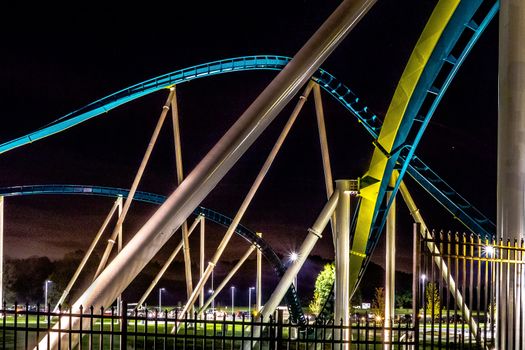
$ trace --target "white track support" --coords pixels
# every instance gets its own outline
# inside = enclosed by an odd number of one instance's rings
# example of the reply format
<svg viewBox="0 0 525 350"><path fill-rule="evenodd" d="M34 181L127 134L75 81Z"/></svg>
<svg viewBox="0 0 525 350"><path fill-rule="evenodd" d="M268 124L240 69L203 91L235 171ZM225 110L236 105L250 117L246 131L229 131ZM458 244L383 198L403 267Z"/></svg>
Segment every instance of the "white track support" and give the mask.
<svg viewBox="0 0 525 350"><path fill-rule="evenodd" d="M118 253L120 253L122 249L123 245L123 236L122 238L123 232L123 226L122 224L119 228L118 235L118 240L117 249ZM118 206L118 210L117 212L118 218L120 218L122 214L123 200L122 196L118 195L120 196L117 199ZM122 295L117 296L117 315L121 316L121 309Z"/></svg>
<svg viewBox="0 0 525 350"><path fill-rule="evenodd" d="M334 191L329 149L325 123L324 112L322 101L321 90L319 85L315 84L314 89L313 87L316 116L318 128L323 167L327 197L328 200ZM331 225L334 247L336 246L336 214L334 214L331 219Z"/></svg>
<svg viewBox="0 0 525 350"><path fill-rule="evenodd" d="M205 219L203 216L200 222L200 249L199 270L199 279L203 278L204 273L205 251ZM199 305L201 310L204 304L204 292L205 294L204 287L201 291L200 297L200 301Z"/></svg>
<svg viewBox="0 0 525 350"><path fill-rule="evenodd" d="M172 117L174 138L175 154L176 160L177 186L181 184L184 178L183 171L181 137L177 99L175 84L172 88L174 93L173 98L171 101L172 111ZM193 289L192 275L191 270L191 260L188 229L186 220L182 225L182 235L183 249L185 272L185 276L187 296L189 298Z"/></svg>
<svg viewBox="0 0 525 350"><path fill-rule="evenodd" d="M4 268L3 264L4 260L4 246L3 248L4 242L4 197L0 195L0 307L4 308L3 307L4 298L3 287L3 274Z"/></svg>
<svg viewBox="0 0 525 350"><path fill-rule="evenodd" d="M315 83L311 80L307 85L305 89L283 129L256 178L229 227L211 261L209 261L203 276L199 281L187 303L183 309L183 314L187 312L194 303L197 297L203 289L206 282L225 249L248 207L275 159L284 141L295 121Z"/></svg>
<svg viewBox="0 0 525 350"><path fill-rule="evenodd" d="M262 305L262 254L261 250L257 249L256 262L256 271L257 269L256 276L256 309L257 313L260 312ZM257 236L262 238L262 233L260 232L256 232Z"/></svg>
<svg viewBox="0 0 525 350"><path fill-rule="evenodd" d="M258 138L286 105L346 36L375 4L376 0L344 0L287 65L270 83L185 179L181 185L165 201L89 287L84 292L73 305L73 312L78 312L80 305L99 307L110 305L116 298L134 279L196 208ZM49 331L38 344L40 348L47 347L54 350L58 345L58 339L68 335ZM62 326L67 329L79 329L80 318L63 316L60 321ZM87 317L82 325L86 330L90 326ZM204 281L208 278L205 271Z"/></svg>
<svg viewBox="0 0 525 350"><path fill-rule="evenodd" d="M58 312L59 308L64 302L66 298L69 294L74 284L85 266L87 262L98 242L108 225L119 205L119 199L121 204L121 198L117 198L114 203L110 211L98 231L80 263L61 296L54 308L52 312Z"/></svg>
<svg viewBox="0 0 525 350"><path fill-rule="evenodd" d="M119 218L112 233L95 274L95 278L99 276L102 271L105 267L118 234L125 219L136 191L152 152L165 119L169 109L170 104L175 93L175 89L170 89L168 97L164 105L156 126L150 140L145 153L127 197L122 210L122 214Z"/></svg>
<svg viewBox="0 0 525 350"><path fill-rule="evenodd" d="M137 304L137 308L143 305L146 299L151 293L168 268L171 264L182 248L183 244L182 239L172 253L161 269L157 274L151 283L148 288L142 296ZM190 236L200 222L201 220L205 220L203 216L198 216L194 221L188 231L188 236Z"/></svg>
<svg viewBox="0 0 525 350"><path fill-rule="evenodd" d="M519 242L525 240L525 172L525 140L523 136L525 131L525 51L523 43L525 42L525 2L521 0L502 0L500 4L499 21L498 99L497 205L497 225L496 236L506 240ZM496 321L496 349L522 349L525 342L525 274L522 264L500 262L497 290ZM507 259L514 255L515 259L524 259L521 253L508 251Z"/></svg>
<svg viewBox="0 0 525 350"><path fill-rule="evenodd" d="M386 229L385 273L385 308L384 312L385 318L384 322L385 328L385 335L384 339L386 340L384 348L386 350L392 349L390 341L392 333L389 329L393 326L393 319L395 316L395 272L396 244L396 200L394 199L391 205L387 216ZM393 175L390 185L393 185L397 179L397 177ZM390 191L387 196L387 201L389 201L392 194Z"/></svg>
<svg viewBox="0 0 525 350"><path fill-rule="evenodd" d="M277 285L269 299L263 307L260 312L262 316L262 322L268 322L271 315L273 315L277 307L280 303L293 282L294 278L300 270L319 239L322 238L322 234L338 204L339 192L335 191L323 208L317 219L314 223L312 227L308 229L308 233L306 237L298 251L298 257L288 268ZM255 339L259 338L261 334L261 326L253 327L252 337ZM255 349L255 344L248 342L244 345L244 350L251 349L252 345Z"/></svg>
<svg viewBox="0 0 525 350"><path fill-rule="evenodd" d="M447 284L452 295L457 296L455 301L459 309L462 310L463 317L464 317L474 338L477 338L478 329L476 321L471 316L470 310L466 304L460 291L457 289L455 281L452 276L446 263L441 257L441 253L436 245L432 242L427 242L427 246L434 256L434 261L441 272L442 277ZM399 190L415 222L421 224L421 236L430 240L429 231L412 197L403 181L402 180ZM395 176L398 175L396 171Z"/></svg>
<svg viewBox="0 0 525 350"><path fill-rule="evenodd" d="M349 282L350 266L350 214L351 180L336 180L336 190L338 193L338 201L336 211L335 209L337 219L336 226L336 244L335 267L335 276L334 297L335 301L334 314L334 325L338 325L348 326L350 319L350 286ZM335 339L345 341L350 341L350 334L347 328L340 332L335 332ZM348 344L344 344L337 347L339 349L349 349Z"/></svg>
<svg viewBox="0 0 525 350"><path fill-rule="evenodd" d="M208 299L199 310L199 314L202 314L208 307L216 297L220 293L235 274L248 258L253 252L256 248L256 245L251 245L235 266L231 270L228 274L220 284L214 291L212 295Z"/></svg>

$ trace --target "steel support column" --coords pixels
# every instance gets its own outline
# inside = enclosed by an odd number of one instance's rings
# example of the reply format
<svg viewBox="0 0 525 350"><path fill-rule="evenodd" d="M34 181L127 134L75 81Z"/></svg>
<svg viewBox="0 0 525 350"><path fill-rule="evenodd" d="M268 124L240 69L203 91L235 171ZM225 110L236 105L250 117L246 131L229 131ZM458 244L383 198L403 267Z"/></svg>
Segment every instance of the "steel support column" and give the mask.
<svg viewBox="0 0 525 350"><path fill-rule="evenodd" d="M317 242L322 236L322 233L330 219L330 217L338 204L339 193L334 193L326 204L315 222L309 230L308 228L308 234L297 253L298 257L288 268L269 299L260 312L264 315L264 320L267 321L284 297L294 278L301 268Z"/></svg>
<svg viewBox="0 0 525 350"><path fill-rule="evenodd" d="M95 274L95 278L100 275L103 269L105 268L118 234L130 207L134 196L146 167L154 147L168 111L172 99L174 95L174 89L170 89L170 92L164 105L155 128L148 145L127 197L122 210L122 213L117 222L107 245Z"/></svg>
<svg viewBox="0 0 525 350"><path fill-rule="evenodd" d="M314 97L316 116L321 150L324 175L327 199L332 195L334 191L329 149L328 144L328 139L326 129L320 86L317 83L314 87ZM334 248L336 247L336 215L334 214L331 219L331 225Z"/></svg>
<svg viewBox="0 0 525 350"><path fill-rule="evenodd" d="M84 292L74 304L72 308L76 313L81 305L92 305L96 308L109 305L131 282L162 247L171 236L182 224L253 143L331 53L376 2L376 0L345 0L315 33L281 72L275 78L186 178L181 185L175 190L98 277ZM56 332L50 332L41 340L40 347L46 347L49 340L52 349L56 348L60 334ZM78 328L80 320L74 318L71 325L67 317L62 317L61 322L63 327ZM90 327L88 323L82 326Z"/></svg>
<svg viewBox="0 0 525 350"><path fill-rule="evenodd" d="M319 239L322 238L322 234L338 204L339 192L335 191L323 208L321 212L311 228L308 229L308 234L302 244L297 253L298 257L288 268L271 295L269 299L263 307L260 312L263 322L268 322L293 282L293 280L300 270ZM261 326L254 326L252 333L254 339L260 338L261 333ZM250 342L245 342L244 350L250 349L256 345Z"/></svg>
<svg viewBox="0 0 525 350"><path fill-rule="evenodd" d="M121 252L123 245L123 225L118 226L118 233L117 252L119 253ZM117 199L117 221L119 220L122 214L123 202L123 198L124 197L120 196ZM121 316L121 309L122 295L120 294L117 298L117 315Z"/></svg>
<svg viewBox="0 0 525 350"><path fill-rule="evenodd" d="M393 325L393 321L395 314L395 275L396 241L396 200L394 199L390 207L387 218L386 227L386 241L385 264L385 318L384 322L385 328L385 340L386 340L384 349L387 350L391 349L390 341L392 336L390 329ZM391 184L395 184L395 176L392 177ZM392 193L388 193L387 200L390 200Z"/></svg>
<svg viewBox="0 0 525 350"><path fill-rule="evenodd" d="M199 279L202 279L204 272L205 250L205 219L203 216L200 222L200 249L199 270ZM200 300L199 305L201 310L204 304L204 292L205 294L204 287L201 291L200 296Z"/></svg>
<svg viewBox="0 0 525 350"><path fill-rule="evenodd" d="M455 280L451 274L448 266L442 257L438 246L432 241L427 227L418 208L408 190L404 182L401 182L399 190L406 205L409 210L411 215L416 223L419 224L421 237L428 239L427 246L433 257L434 262L441 272L442 277L448 286L450 293L456 298L455 302L459 309L462 310L462 314L474 338L477 338L478 331L478 327L477 323L471 315L471 311L466 304L462 293L457 287Z"/></svg>
<svg viewBox="0 0 525 350"><path fill-rule="evenodd" d="M233 220L218 247L213 257L209 262L205 271L183 309L183 313L187 312L193 305L197 297L204 288L204 286L224 251L238 225L260 186L264 178L268 172L285 140L315 83L311 80L307 85L297 104L273 147L265 161L252 185L244 199Z"/></svg>
<svg viewBox="0 0 525 350"><path fill-rule="evenodd" d="M261 309L262 305L262 254L261 250L257 249L256 266L256 305L257 313L259 313ZM262 233L260 232L256 232L257 236L262 238Z"/></svg>
<svg viewBox="0 0 525 350"><path fill-rule="evenodd" d="M337 325L341 324L345 327L349 325L350 313L350 287L349 283L350 265L350 214L351 180L336 180L336 190L338 194L338 200L337 207L335 211L337 220L336 223L336 245L335 268L335 291L334 298L335 302L334 311L334 323ZM350 335L346 328L341 332L335 332L334 337L339 340L350 341ZM344 344L340 349L348 349L348 344Z"/></svg>
<svg viewBox="0 0 525 350"><path fill-rule="evenodd" d="M525 140L523 136L525 132L525 48L523 44L525 40L525 3L521 0L502 0L500 5L499 26L499 74L498 149L497 186L497 235L507 240L518 240L525 239ZM518 348L525 342L525 327L522 323L525 312L523 300L524 286L524 277L517 264L508 263L508 268L500 269L501 274L498 286L498 297L496 331L496 348L511 350Z"/></svg>
<svg viewBox="0 0 525 350"><path fill-rule="evenodd" d="M4 197L0 195L0 307L4 308L3 307L4 298L3 287L3 274L4 268L3 264L4 260L4 205Z"/></svg>
<svg viewBox="0 0 525 350"><path fill-rule="evenodd" d="M182 152L178 105L176 91L176 86L172 86L174 94L171 101L172 111L172 117L174 137L174 141L176 162L177 184L179 187L184 178L183 173ZM185 220L182 225L182 233L183 251L184 259L185 275L187 298L189 298L193 289L193 285L191 269L191 259L187 223Z"/></svg>

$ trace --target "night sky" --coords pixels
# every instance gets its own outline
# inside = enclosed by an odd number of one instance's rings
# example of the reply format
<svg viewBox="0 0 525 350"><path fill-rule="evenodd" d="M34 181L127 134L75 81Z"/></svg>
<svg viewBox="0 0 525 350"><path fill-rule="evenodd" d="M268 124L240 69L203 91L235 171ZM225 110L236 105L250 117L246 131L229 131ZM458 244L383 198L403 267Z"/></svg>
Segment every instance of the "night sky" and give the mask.
<svg viewBox="0 0 525 350"><path fill-rule="evenodd" d="M87 9L64 16L12 13L24 20L3 29L0 79L1 143L36 129L88 103L128 86L164 73L210 61L238 56L264 54L293 56L336 7L339 1L271 1L260 3L180 4L167 8L150 4L140 8L127 8L128 15L118 9ZM490 218L495 221L497 93L497 18L489 27L467 59L436 112L416 153L454 188ZM163 91L125 105L58 135L0 155L0 186L39 184L86 184L129 188L168 93ZM384 117L397 82L414 45L436 2L428 0L379 1L322 66L347 85L380 117ZM312 97L307 103L242 223L248 227L262 232L274 248L283 255L301 243L326 200ZM113 202L110 198L67 196L35 196L6 199L5 252L11 257L46 256L56 259L73 250L87 248ZM180 85L177 90L181 118L184 173L189 172L275 76L276 71L236 73L198 80ZM373 149L371 138L348 112L324 93L325 112L330 145L334 178L357 178L367 170ZM233 217L294 105L295 98L205 201L203 205ZM176 183L171 122L168 118L139 190L169 195ZM449 230L463 229L413 181L406 180L430 228ZM126 242L156 209L153 205L133 204L124 227ZM399 243L411 238L410 219L404 205L399 201ZM231 262L240 257L248 247L242 239L234 238L224 259ZM208 257L215 249L224 228L208 224ZM333 259L331 241L327 235L312 252L324 259ZM402 244L399 250L399 269L408 270L411 253ZM178 237L155 258L161 262L178 242ZM379 245L374 261L381 263L383 248ZM319 265L314 264L307 276L314 276ZM196 234L191 241L196 250L198 239Z"/></svg>

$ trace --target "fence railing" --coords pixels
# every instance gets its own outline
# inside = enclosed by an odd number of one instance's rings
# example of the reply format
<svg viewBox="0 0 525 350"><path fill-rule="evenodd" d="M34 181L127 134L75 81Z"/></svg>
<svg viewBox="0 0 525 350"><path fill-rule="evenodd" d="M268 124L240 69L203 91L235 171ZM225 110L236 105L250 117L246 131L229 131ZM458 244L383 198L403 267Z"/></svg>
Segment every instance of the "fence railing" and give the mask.
<svg viewBox="0 0 525 350"><path fill-rule="evenodd" d="M496 292L498 281L498 272L512 265L524 265L525 249L523 241L515 242L484 238L469 234L427 232L419 241L420 253L418 287L417 302L419 313L420 324L418 328L425 336L420 335L420 348L452 348L457 347L473 349L492 349L495 344L496 316L497 308ZM509 305L501 307L514 307Z"/></svg>
<svg viewBox="0 0 525 350"><path fill-rule="evenodd" d="M340 349L342 344L347 344L352 349L380 349L386 344L391 344L391 349L412 349L414 344L413 327L409 322L395 321L391 327L385 328L382 323L359 318L351 320L350 326L345 326L340 323L310 324L306 327L294 324L285 318L282 312L278 312L271 316L268 322L262 322L260 318L253 318L246 316L236 317L220 313L210 314L200 317L196 315L178 315L172 312L142 311L136 310L125 312L120 317L114 307L109 310L89 308L75 314L69 311L53 313L37 309L31 310L28 305L21 307L17 305L13 308L0 310L1 323L0 344L3 349L53 349L53 341L49 338L55 338L56 348L61 349L239 349L247 348L268 349ZM342 341L342 334L349 331L352 340ZM124 303L122 310L127 310Z"/></svg>

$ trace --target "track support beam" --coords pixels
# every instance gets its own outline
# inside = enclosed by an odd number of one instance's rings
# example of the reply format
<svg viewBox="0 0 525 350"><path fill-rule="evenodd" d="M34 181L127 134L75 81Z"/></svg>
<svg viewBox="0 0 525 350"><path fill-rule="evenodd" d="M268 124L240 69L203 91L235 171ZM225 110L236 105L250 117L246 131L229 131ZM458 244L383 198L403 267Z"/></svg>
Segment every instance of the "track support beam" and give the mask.
<svg viewBox="0 0 525 350"><path fill-rule="evenodd" d="M166 242L254 142L338 45L373 6L377 0L344 0L288 64L275 78L186 178L136 234L72 306L73 312L78 312L80 305L92 305L96 308L109 305L131 282L162 247ZM48 341L52 350L58 346L59 333L50 331L40 342L40 347L47 347ZM64 328L78 329L80 320L62 317L61 324ZM89 321L82 325L88 329Z"/></svg>
<svg viewBox="0 0 525 350"><path fill-rule="evenodd" d="M123 206L122 213L117 222L107 245L95 274L95 278L99 275L106 266L108 260L116 240L130 207L137 189L150 157L169 109L170 104L174 96L175 90L170 88L170 92L164 105L156 126L150 140L138 170L136 174L129 193Z"/></svg>
<svg viewBox="0 0 525 350"><path fill-rule="evenodd" d="M501 0L499 19L499 29L498 140L497 185L497 235L505 240L518 241L525 239L525 140L523 136L525 132L525 52L523 44L525 40L525 3L521 0ZM504 263L505 267L499 269L499 281L497 289L496 324L496 349L521 349L525 338L525 273L520 264ZM510 252L507 257L511 257Z"/></svg>

